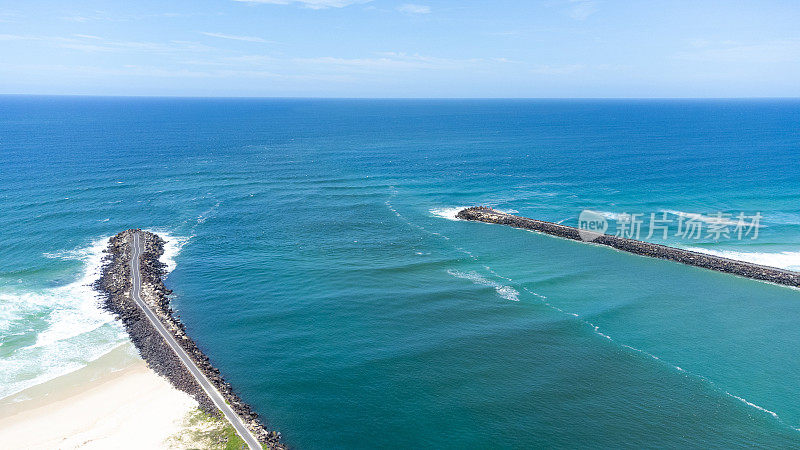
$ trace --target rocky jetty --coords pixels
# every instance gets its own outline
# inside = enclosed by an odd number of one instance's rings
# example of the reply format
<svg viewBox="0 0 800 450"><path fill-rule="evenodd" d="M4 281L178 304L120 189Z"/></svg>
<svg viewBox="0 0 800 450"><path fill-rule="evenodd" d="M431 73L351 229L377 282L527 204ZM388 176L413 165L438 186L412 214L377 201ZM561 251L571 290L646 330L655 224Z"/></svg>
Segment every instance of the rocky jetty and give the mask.
<svg viewBox="0 0 800 450"><path fill-rule="evenodd" d="M705 254L647 242L603 234L591 236L590 243L608 246L620 250L644 256L663 259L758 280L794 287L800 287L800 273ZM535 231L573 240L584 241L581 235L587 233L574 227L507 214L487 207L479 206L463 209L455 216L459 219L506 225Z"/></svg>
<svg viewBox="0 0 800 450"><path fill-rule="evenodd" d="M110 239L105 258L101 277L95 284L95 288L104 294L103 306L122 322L132 341L150 368L167 379L177 388L193 396L205 412L220 417L220 412L137 306L131 298L131 245L133 233L138 231L144 242L144 251L140 258L142 281L141 299L146 302L210 381L247 425L256 438L268 448L282 449L287 448L280 441L280 433L268 430L248 404L242 401L206 356L186 333L184 325L175 315L170 305L170 290L165 287L163 280L167 267L158 259L163 255L165 242L158 235L137 229L123 231Z"/></svg>

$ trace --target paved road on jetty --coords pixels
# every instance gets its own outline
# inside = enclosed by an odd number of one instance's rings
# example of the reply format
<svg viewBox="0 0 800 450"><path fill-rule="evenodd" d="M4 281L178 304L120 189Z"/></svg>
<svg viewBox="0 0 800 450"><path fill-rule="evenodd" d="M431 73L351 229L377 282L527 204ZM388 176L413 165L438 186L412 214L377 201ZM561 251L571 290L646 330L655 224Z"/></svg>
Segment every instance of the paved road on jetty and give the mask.
<svg viewBox="0 0 800 450"><path fill-rule="evenodd" d="M143 251L143 246L139 232L133 234L133 243L131 264L132 276L132 297L134 301L144 313L165 341L172 349L208 396L245 441L251 450L261 450L262 446L246 427L240 418L225 401L222 396L193 362L185 351L176 341L172 335L163 325L155 314L140 297L142 282L139 263L139 259Z"/></svg>

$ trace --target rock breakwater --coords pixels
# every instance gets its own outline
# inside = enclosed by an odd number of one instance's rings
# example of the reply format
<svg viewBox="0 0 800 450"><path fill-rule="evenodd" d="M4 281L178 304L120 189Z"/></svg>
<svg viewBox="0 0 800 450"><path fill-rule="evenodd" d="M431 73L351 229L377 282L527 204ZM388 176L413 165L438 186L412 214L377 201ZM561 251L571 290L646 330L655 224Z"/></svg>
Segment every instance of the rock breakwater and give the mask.
<svg viewBox="0 0 800 450"><path fill-rule="evenodd" d="M141 297L215 387L241 418L257 439L268 448L282 449L287 448L280 441L280 433L268 430L250 406L240 399L229 383L225 381L219 371L186 333L184 324L176 317L170 305L170 290L165 287L163 280L166 273L166 265L158 260L164 253L164 240L154 233L134 229L124 231L112 237L106 250L101 276L94 287L103 294L103 307L112 313L121 321L132 341L150 368L167 379L177 388L193 396L207 413L218 417L222 415L177 356L163 339L131 298L131 243L135 232L140 233L144 246L144 251L140 258L140 270L142 277L142 288Z"/></svg>
<svg viewBox="0 0 800 450"><path fill-rule="evenodd" d="M780 269L671 247L668 246L603 234L592 237L591 243L608 246L620 250L644 256L668 260L703 268L768 282L794 287L800 287L800 273ZM478 206L464 209L458 212L456 217L463 220L500 224L539 232L571 240L583 241L580 230L574 227L512 215L486 207Z"/></svg>

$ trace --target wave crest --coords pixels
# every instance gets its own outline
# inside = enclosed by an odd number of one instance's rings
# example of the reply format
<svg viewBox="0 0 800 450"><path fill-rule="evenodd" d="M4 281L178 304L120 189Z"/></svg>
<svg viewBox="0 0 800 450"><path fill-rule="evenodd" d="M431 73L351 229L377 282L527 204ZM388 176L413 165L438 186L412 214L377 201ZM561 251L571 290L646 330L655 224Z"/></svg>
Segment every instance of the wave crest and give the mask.
<svg viewBox="0 0 800 450"><path fill-rule="evenodd" d="M87 247L44 253L44 258L83 261L82 267L75 280L63 286L21 289L13 287L0 291L0 351L0 398L7 397L27 388L79 369L107 353L128 339L122 327L111 314L101 308L98 292L92 286L100 276L109 236L92 241ZM176 267L175 259L189 239L160 232L165 241L165 252L161 259L170 271Z"/></svg>
<svg viewBox="0 0 800 450"><path fill-rule="evenodd" d="M749 252L730 250L716 250L699 247L687 247L686 250L698 252L726 258L748 262L765 266L797 271L800 270L800 251L786 251L774 253L764 252Z"/></svg>
<svg viewBox="0 0 800 450"><path fill-rule="evenodd" d="M455 277L471 281L476 284L490 287L495 289L496 293L502 298L513 301L519 301L519 292L510 286L504 285L493 280L487 278L474 271L466 272L462 272L457 270L449 269L448 268L447 273Z"/></svg>

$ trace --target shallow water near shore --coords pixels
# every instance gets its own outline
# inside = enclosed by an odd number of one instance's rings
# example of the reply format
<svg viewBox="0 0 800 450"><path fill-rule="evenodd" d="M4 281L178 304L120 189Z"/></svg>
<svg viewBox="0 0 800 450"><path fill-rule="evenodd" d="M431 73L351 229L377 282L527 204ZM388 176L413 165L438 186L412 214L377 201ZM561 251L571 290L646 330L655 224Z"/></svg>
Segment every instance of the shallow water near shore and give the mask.
<svg viewBox="0 0 800 450"><path fill-rule="evenodd" d="M671 211L712 215L718 211L764 215L759 240L686 241L671 237L668 244L786 268L800 268L800 169L798 164L800 101L447 101L253 100L0 97L0 125L5 166L0 173L0 249L0 302L0 372L3 397L82 366L125 341L119 326L97 308L89 283L105 238L125 228L142 227L162 234L172 243L167 286L175 291L173 303L191 335L243 397L296 448L611 446L800 446L800 405L796 403L800 370L800 291L510 228L453 220L458 207L481 204L530 217L573 225L584 208L612 214Z"/></svg>
<svg viewBox="0 0 800 450"><path fill-rule="evenodd" d="M132 343L126 342L121 344L77 370L72 371L43 383L35 384L16 393L0 399L0 419L12 416L22 411L44 406L54 401L62 400L84 390L99 380L106 379L137 364L144 364Z"/></svg>

